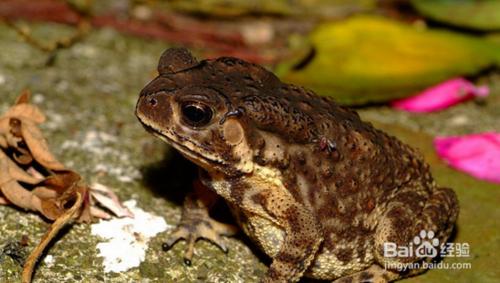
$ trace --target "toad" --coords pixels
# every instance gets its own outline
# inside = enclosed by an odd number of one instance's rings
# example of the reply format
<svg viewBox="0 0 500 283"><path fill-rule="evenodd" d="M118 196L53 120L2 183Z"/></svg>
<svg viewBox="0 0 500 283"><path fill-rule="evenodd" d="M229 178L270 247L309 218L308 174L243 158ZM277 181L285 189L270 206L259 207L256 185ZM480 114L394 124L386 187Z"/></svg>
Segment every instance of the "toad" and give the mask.
<svg viewBox="0 0 500 283"><path fill-rule="evenodd" d="M410 251L405 257L385 251L387 243L415 250L417 245L410 245L421 231L426 231L441 243L448 241L458 214L458 202L454 191L437 185L421 155L408 145L362 121L356 112L303 88L284 83L263 67L230 57L199 61L184 48L171 48L162 53L158 67L159 75L141 91L135 114L146 129L172 146L201 169L195 192L186 198L180 224L170 235L165 245L169 247L180 239L188 240L185 262L190 263L196 238L205 238L226 250L221 236L235 233L232 227L209 218L208 209L214 199L206 192L213 192L227 202L238 224L249 238L273 261L261 282L295 282L304 277L342 282L387 282L424 272L424 268L398 270L396 265L432 260Z"/></svg>

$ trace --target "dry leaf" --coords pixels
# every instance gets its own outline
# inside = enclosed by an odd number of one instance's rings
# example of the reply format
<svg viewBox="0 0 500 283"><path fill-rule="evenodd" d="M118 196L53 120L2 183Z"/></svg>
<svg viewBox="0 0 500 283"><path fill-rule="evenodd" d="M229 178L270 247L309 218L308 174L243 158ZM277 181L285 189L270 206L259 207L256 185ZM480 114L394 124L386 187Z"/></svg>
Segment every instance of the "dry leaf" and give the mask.
<svg viewBox="0 0 500 283"><path fill-rule="evenodd" d="M77 185L73 185L73 186L69 188L57 197L55 198L41 199L41 211L43 215L49 219L54 220L60 217L64 213L65 213L69 206L68 204L73 203L77 193L83 197L86 198L87 193L85 188ZM82 201L82 205L86 204Z"/></svg>
<svg viewBox="0 0 500 283"><path fill-rule="evenodd" d="M20 143L22 142L22 138L18 137L15 137L9 130L4 136L7 142L8 146L16 149L18 148Z"/></svg>
<svg viewBox="0 0 500 283"><path fill-rule="evenodd" d="M9 147L8 146L8 143L5 137L3 137L0 133L0 147L5 148Z"/></svg>
<svg viewBox="0 0 500 283"><path fill-rule="evenodd" d="M37 193L40 193L46 190L53 191L56 195L56 197L48 198L42 198L42 214L53 221L65 212L68 202L71 202L77 191L85 198L87 194L86 190L87 189L79 185L81 179L80 175L72 171L68 170L66 171L56 172L55 174L46 178L43 182L43 187L39 187ZM48 191L43 194L47 195Z"/></svg>
<svg viewBox="0 0 500 283"><path fill-rule="evenodd" d="M33 105L29 104L19 104L11 107L3 116L4 117L9 118L14 117L20 119L25 119L30 120L38 124L45 122L46 118L39 108Z"/></svg>
<svg viewBox="0 0 500 283"><path fill-rule="evenodd" d="M58 195L59 194L55 191L42 186L38 186L40 187L37 187L31 191L32 193L41 199L45 199L56 198Z"/></svg>
<svg viewBox="0 0 500 283"><path fill-rule="evenodd" d="M33 162L33 158L29 152L30 151L25 150L21 148L18 148L19 152L13 154L13 157L16 162L22 165L27 165L32 163Z"/></svg>
<svg viewBox="0 0 500 283"><path fill-rule="evenodd" d="M28 210L37 211L41 212L41 201L38 197L34 195L29 191L24 188L16 181L12 180L2 185L1 190L3 195L13 204L21 208Z"/></svg>
<svg viewBox="0 0 500 283"><path fill-rule="evenodd" d="M9 166L8 171L11 177L20 182L26 183L32 185L40 183L44 178L41 178L33 176L29 174L16 165L15 163L10 160L9 159L8 164Z"/></svg>
<svg viewBox="0 0 500 283"><path fill-rule="evenodd" d="M81 176L75 172L69 170L52 155L47 142L37 125L45 120L45 116L36 106L29 104L31 93L25 90L18 98L15 105L10 108L0 119L0 147L10 150L8 155L0 148L0 158L3 168L0 177L0 189L5 199L4 203L10 203L25 209L36 210L49 219L53 220L59 218L67 209L67 204L79 193L82 197L82 207L79 221L91 222L92 217L107 218L111 217L108 213L96 207L93 207L94 201L120 217L132 216L131 212L122 206L117 196L108 187L98 184L93 188L89 188L81 182ZM35 185L34 189L30 191L18 183ZM33 165L39 165L44 169L43 174L34 169ZM47 172L52 174L46 177Z"/></svg>
<svg viewBox="0 0 500 283"><path fill-rule="evenodd" d="M4 155L0 155L0 188L1 188L3 184L13 180L13 179L10 175L9 171L8 158L5 158Z"/></svg>
<svg viewBox="0 0 500 283"><path fill-rule="evenodd" d="M15 105L10 108L3 116L5 118L11 118L13 117L19 119L27 119L32 121L38 124L45 122L46 118L45 116L39 108L29 103L30 98L32 93L28 90L24 90L21 94L16 100ZM0 134L2 128L0 126Z"/></svg>
<svg viewBox="0 0 500 283"><path fill-rule="evenodd" d="M0 205L3 205L10 204L6 198L0 196Z"/></svg>
<svg viewBox="0 0 500 283"><path fill-rule="evenodd" d="M15 118L10 118L9 121L9 127L10 133L16 137L22 138L21 127L21 122L19 119Z"/></svg>
<svg viewBox="0 0 500 283"><path fill-rule="evenodd" d="M42 174L33 167L32 166L26 169L27 174L28 173L36 178L41 179L45 179L44 175Z"/></svg>
<svg viewBox="0 0 500 283"><path fill-rule="evenodd" d="M0 135L5 135L8 131L9 133L10 127L9 122L10 118L4 117L0 117Z"/></svg>
<svg viewBox="0 0 500 283"><path fill-rule="evenodd" d="M81 179L80 175L70 170L65 170L63 171L58 171L53 175L46 178L43 183L46 187L55 191L61 194L70 188L76 185Z"/></svg>
<svg viewBox="0 0 500 283"><path fill-rule="evenodd" d="M41 213L50 220L54 220L64 213L64 209L60 207L60 203L59 203L54 199L42 199L41 202Z"/></svg>
<svg viewBox="0 0 500 283"><path fill-rule="evenodd" d="M20 95L16 98L15 105L26 103L29 103L31 96L31 91L28 89L26 89L22 91Z"/></svg>
<svg viewBox="0 0 500 283"><path fill-rule="evenodd" d="M91 207L92 209L92 203L88 187L82 187L79 189L77 189L77 192L81 192L82 189L84 189L85 194L82 194L83 200L83 202L80 214L78 219L77 220L78 223L91 223L94 218L92 217L96 217L99 218L99 216L97 215L92 214Z"/></svg>
<svg viewBox="0 0 500 283"><path fill-rule="evenodd" d="M55 221L40 243L34 250L28 259L23 272L23 282L30 282L33 270L38 257L61 228L73 219L77 219L78 222L91 222L92 217L105 218L111 218L110 214L93 205L93 200L120 217L133 215L127 209L122 206L117 196L108 187L98 184L92 189L85 185L80 175L68 169L52 155L47 142L37 125L45 120L44 114L36 107L29 104L30 92L25 90L18 98L15 105L10 108L0 119L0 205L11 204L23 209L37 211L50 220Z"/></svg>
<svg viewBox="0 0 500 283"><path fill-rule="evenodd" d="M101 205L105 208L110 210L112 212L118 217L133 217L133 213L129 209L122 205L118 198L116 194L106 186L99 183L94 183L91 187L90 192L92 197Z"/></svg>
<svg viewBox="0 0 500 283"><path fill-rule="evenodd" d="M26 144L29 149L35 160L43 166L48 169L57 170L64 170L65 166L56 159L51 153L48 145L40 130L36 126L34 123L28 120L21 120L21 129L22 135Z"/></svg>
<svg viewBox="0 0 500 283"><path fill-rule="evenodd" d="M30 184L36 184L40 182L45 178L41 178L33 176L29 174L18 166L3 153L4 152L0 150L0 159L2 160L6 160L7 162L7 171L9 176L14 179L18 181Z"/></svg>
<svg viewBox="0 0 500 283"><path fill-rule="evenodd" d="M38 211L40 211L41 206L40 199L29 191L22 187L9 173L9 169L8 160L0 158L0 190L5 198L10 202L21 208Z"/></svg>

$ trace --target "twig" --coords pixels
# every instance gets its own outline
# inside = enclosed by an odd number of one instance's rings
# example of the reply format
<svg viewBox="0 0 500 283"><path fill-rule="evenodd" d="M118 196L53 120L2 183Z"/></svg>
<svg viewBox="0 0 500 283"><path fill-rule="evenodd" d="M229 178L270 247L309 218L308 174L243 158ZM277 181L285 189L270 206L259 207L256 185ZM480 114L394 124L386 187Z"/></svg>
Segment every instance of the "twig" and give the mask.
<svg viewBox="0 0 500 283"><path fill-rule="evenodd" d="M26 261L23 269L22 276L22 283L30 283L32 278L33 271L39 258L47 246L63 227L65 227L69 222L75 218L75 216L81 207L83 203L83 198L79 192L75 192L76 194L76 199L72 207L70 208L63 214L57 219L56 219L42 238L40 242L33 250Z"/></svg>
<svg viewBox="0 0 500 283"><path fill-rule="evenodd" d="M68 48L81 40L88 32L91 26L87 20L81 20L77 25L77 31L72 35L68 37L58 39L53 42L47 43L43 43L39 40L35 38L29 30L30 29L20 27L9 20L5 20L6 24L14 30L15 30L20 37L26 42L35 48L45 52L51 53L63 48Z"/></svg>

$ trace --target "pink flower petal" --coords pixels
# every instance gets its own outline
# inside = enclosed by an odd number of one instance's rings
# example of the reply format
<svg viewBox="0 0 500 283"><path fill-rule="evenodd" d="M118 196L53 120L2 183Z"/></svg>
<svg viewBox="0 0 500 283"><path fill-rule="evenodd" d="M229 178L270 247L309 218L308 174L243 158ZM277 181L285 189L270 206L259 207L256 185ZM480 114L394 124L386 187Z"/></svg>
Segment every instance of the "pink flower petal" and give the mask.
<svg viewBox="0 0 500 283"><path fill-rule="evenodd" d="M500 133L490 132L468 135L463 136L441 137L434 138L434 145L438 155L447 162L450 166L481 179L497 183L500 183Z"/></svg>
<svg viewBox="0 0 500 283"><path fill-rule="evenodd" d="M455 78L431 87L414 96L397 100L391 102L391 106L397 109L412 112L430 112L442 110L461 102L476 97L486 97L489 93L489 88L486 86L477 87L470 82L462 78Z"/></svg>

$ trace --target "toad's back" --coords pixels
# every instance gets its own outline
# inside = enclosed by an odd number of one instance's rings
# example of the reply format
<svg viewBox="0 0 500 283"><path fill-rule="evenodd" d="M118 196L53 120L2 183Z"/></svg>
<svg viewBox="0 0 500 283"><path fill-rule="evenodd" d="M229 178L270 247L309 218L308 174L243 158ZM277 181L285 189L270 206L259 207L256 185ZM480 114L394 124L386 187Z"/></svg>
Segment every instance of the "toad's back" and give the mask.
<svg viewBox="0 0 500 283"><path fill-rule="evenodd" d="M416 151L396 139L360 120L358 113L302 88L282 83L272 74L260 67L234 58L221 58L201 64L202 69L217 70L221 78L204 82L225 96L234 109L240 109L249 120L247 126L255 129L247 131L250 146L255 150L254 162L260 166L279 169L285 187L293 196L296 201L314 211L322 225L324 236L323 253L332 253L324 260L346 266L353 265L366 266L373 262L374 235L378 223L390 202L396 199L408 203L408 210L418 209L419 204L412 208L412 203L422 202L431 195L434 185L428 167ZM260 241L270 241L260 245L269 246L277 241L271 237Z"/></svg>

